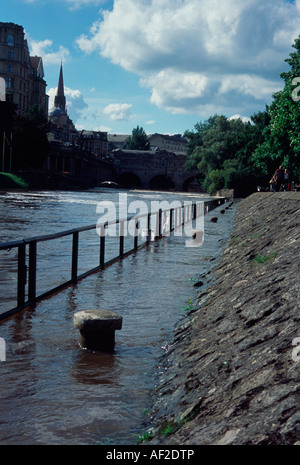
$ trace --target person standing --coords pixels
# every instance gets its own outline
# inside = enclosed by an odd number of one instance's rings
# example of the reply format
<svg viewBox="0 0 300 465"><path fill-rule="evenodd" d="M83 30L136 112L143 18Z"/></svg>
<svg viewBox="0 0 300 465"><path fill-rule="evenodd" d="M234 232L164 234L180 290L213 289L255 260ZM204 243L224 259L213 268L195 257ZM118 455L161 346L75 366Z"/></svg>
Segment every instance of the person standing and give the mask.
<svg viewBox="0 0 300 465"><path fill-rule="evenodd" d="M283 171L282 166L279 166L275 173L276 181L276 192L279 192L282 184L283 182Z"/></svg>
<svg viewBox="0 0 300 465"><path fill-rule="evenodd" d="M275 192L276 190L276 181L275 174L274 174L269 182L269 188L270 192Z"/></svg>
<svg viewBox="0 0 300 465"><path fill-rule="evenodd" d="M286 191L290 191L291 189L290 176L290 172L289 174L288 169L285 169L283 175L283 180L284 190Z"/></svg>

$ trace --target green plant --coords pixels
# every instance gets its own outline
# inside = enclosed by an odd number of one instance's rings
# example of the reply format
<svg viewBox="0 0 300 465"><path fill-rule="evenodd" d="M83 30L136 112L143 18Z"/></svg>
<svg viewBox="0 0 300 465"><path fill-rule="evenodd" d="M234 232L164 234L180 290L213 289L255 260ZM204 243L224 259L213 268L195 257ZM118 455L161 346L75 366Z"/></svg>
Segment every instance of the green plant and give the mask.
<svg viewBox="0 0 300 465"><path fill-rule="evenodd" d="M172 421L165 423L162 425L158 432L161 436L166 437L172 434L173 434L184 424L182 420L177 421Z"/></svg>
<svg viewBox="0 0 300 465"><path fill-rule="evenodd" d="M138 435L137 442L138 443L140 443L148 441L154 437L154 434L150 431L148 431L142 434L143 435Z"/></svg>
<svg viewBox="0 0 300 465"><path fill-rule="evenodd" d="M196 310L196 309L193 304L192 299L190 299L187 301L187 305L184 308L185 311L191 311Z"/></svg>
<svg viewBox="0 0 300 465"><path fill-rule="evenodd" d="M277 252L276 252L269 255L258 255L254 257L252 261L258 264L262 264L272 259L276 258L277 254Z"/></svg>
<svg viewBox="0 0 300 465"><path fill-rule="evenodd" d="M163 423L158 432L161 436L166 437L175 433L176 432L189 421L195 416L195 413L191 413L191 414L184 418L180 418L176 420L167 421Z"/></svg>

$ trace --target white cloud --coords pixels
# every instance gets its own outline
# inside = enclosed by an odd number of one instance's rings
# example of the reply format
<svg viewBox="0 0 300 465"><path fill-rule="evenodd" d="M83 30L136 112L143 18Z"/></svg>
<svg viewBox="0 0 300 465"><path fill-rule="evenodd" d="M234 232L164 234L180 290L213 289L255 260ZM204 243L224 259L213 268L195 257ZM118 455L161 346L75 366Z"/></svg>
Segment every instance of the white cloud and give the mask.
<svg viewBox="0 0 300 465"><path fill-rule="evenodd" d="M112 128L107 126L100 125L98 130L102 132L112 133L110 132L112 132Z"/></svg>
<svg viewBox="0 0 300 465"><path fill-rule="evenodd" d="M67 0L65 1L71 5L71 9L77 9L86 6L90 5L97 6L107 3L107 0Z"/></svg>
<svg viewBox="0 0 300 465"><path fill-rule="evenodd" d="M131 115L130 109L131 111L132 105L130 104L122 104L114 103L108 105L103 109L103 113L108 116L113 121L119 121L126 120L130 119Z"/></svg>
<svg viewBox="0 0 300 465"><path fill-rule="evenodd" d="M148 77L141 80L141 85L152 88L152 95L150 101L158 107L166 107L175 113L180 113L180 102L201 98L203 95L208 84L208 80L207 77L199 73L181 72L170 69L166 69L156 73L154 73Z"/></svg>
<svg viewBox="0 0 300 465"><path fill-rule="evenodd" d="M236 120L240 119L242 122L247 123L251 123L251 119L247 117L244 117L240 115L236 114L237 115L234 115L228 118L228 120Z"/></svg>
<svg viewBox="0 0 300 465"><path fill-rule="evenodd" d="M229 93L231 91L236 91L241 94L248 95L254 98L259 100L268 98L272 94L278 90L278 82L266 79L256 75L252 76L253 75L241 74L236 74L234 75L228 75L223 78L221 84L219 88L219 93L220 95Z"/></svg>
<svg viewBox="0 0 300 465"><path fill-rule="evenodd" d="M41 41L36 41L30 37L30 36L26 31L26 37L30 51L30 54L34 56L38 56L42 57L44 65L56 65L66 61L70 54L69 50L63 46L59 46L59 48L56 52L52 50L53 41L48 39Z"/></svg>
<svg viewBox="0 0 300 465"><path fill-rule="evenodd" d="M265 104L282 85L279 74L285 66L284 61L292 50L291 46L299 34L300 14L300 0L293 3L281 0L177 0L118 0L111 11L105 10L101 12L102 17L93 23L89 35L82 35L76 41L81 50L86 53L100 52L101 56L129 71L140 75L140 84L151 89L151 103L175 113L196 113L207 116L208 111L214 113L222 111L226 114L246 114L258 109L259 104L263 110Z"/></svg>

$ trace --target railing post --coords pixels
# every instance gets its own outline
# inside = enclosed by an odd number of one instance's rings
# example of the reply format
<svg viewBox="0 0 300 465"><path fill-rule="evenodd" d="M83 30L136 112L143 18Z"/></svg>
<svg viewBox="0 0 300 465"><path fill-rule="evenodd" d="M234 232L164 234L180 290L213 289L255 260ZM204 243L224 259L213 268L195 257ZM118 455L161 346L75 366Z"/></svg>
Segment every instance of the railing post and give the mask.
<svg viewBox="0 0 300 465"><path fill-rule="evenodd" d="M118 224L120 224L120 234L119 251L119 256L122 257L124 253L124 221L122 221Z"/></svg>
<svg viewBox="0 0 300 465"><path fill-rule="evenodd" d="M170 233L171 233L173 229L172 225L173 221L173 215L174 209L171 208L170 211L170 224L169 229L170 227Z"/></svg>
<svg viewBox="0 0 300 465"><path fill-rule="evenodd" d="M135 219L135 223L134 238L134 249L137 250L138 246L138 234L139 220L137 219Z"/></svg>
<svg viewBox="0 0 300 465"><path fill-rule="evenodd" d="M78 252L79 236L79 232L77 231L76 230L73 234L72 253L72 281L75 285L77 283L78 267Z"/></svg>
<svg viewBox="0 0 300 465"><path fill-rule="evenodd" d="M151 213L148 213L147 218L147 238L146 242L148 245L151 239L152 234L151 229Z"/></svg>
<svg viewBox="0 0 300 465"><path fill-rule="evenodd" d="M25 243L18 245L18 279L17 300L17 305L19 308L23 308L25 303L25 297L26 275L26 266L25 262L26 256L26 247Z"/></svg>
<svg viewBox="0 0 300 465"><path fill-rule="evenodd" d="M28 294L28 299L30 302L34 302L36 298L36 273L37 251L37 243L38 242L34 241L29 243L29 273Z"/></svg>
<svg viewBox="0 0 300 465"><path fill-rule="evenodd" d="M161 237L162 231L162 211L163 210L159 209L158 216L158 237Z"/></svg>
<svg viewBox="0 0 300 465"><path fill-rule="evenodd" d="M105 236L104 225L102 225L101 228L100 245L100 266L103 270L104 267L105 259Z"/></svg>
<svg viewBox="0 0 300 465"><path fill-rule="evenodd" d="M178 212L180 207L176 207L175 211L174 224L174 230L176 230L178 226L178 216L179 216Z"/></svg>

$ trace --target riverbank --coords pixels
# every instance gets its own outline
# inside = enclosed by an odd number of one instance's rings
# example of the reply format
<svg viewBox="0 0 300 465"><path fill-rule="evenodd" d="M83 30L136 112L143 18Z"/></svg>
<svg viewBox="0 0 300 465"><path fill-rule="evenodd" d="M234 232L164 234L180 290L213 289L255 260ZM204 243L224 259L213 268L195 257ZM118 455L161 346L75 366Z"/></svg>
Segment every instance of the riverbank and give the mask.
<svg viewBox="0 0 300 465"><path fill-rule="evenodd" d="M157 386L153 394L154 407L150 415L152 424L150 444L181 445L209 445L222 444L245 445L288 445L298 443L300 435L298 406L300 398L299 391L299 351L294 344L300 345L299 316L300 287L299 276L299 260L300 192L256 193L240 202L237 209L234 229L219 263L213 273L199 280L211 279L210 286L203 291L199 287L199 296L193 310L176 327L168 349L160 364Z"/></svg>

